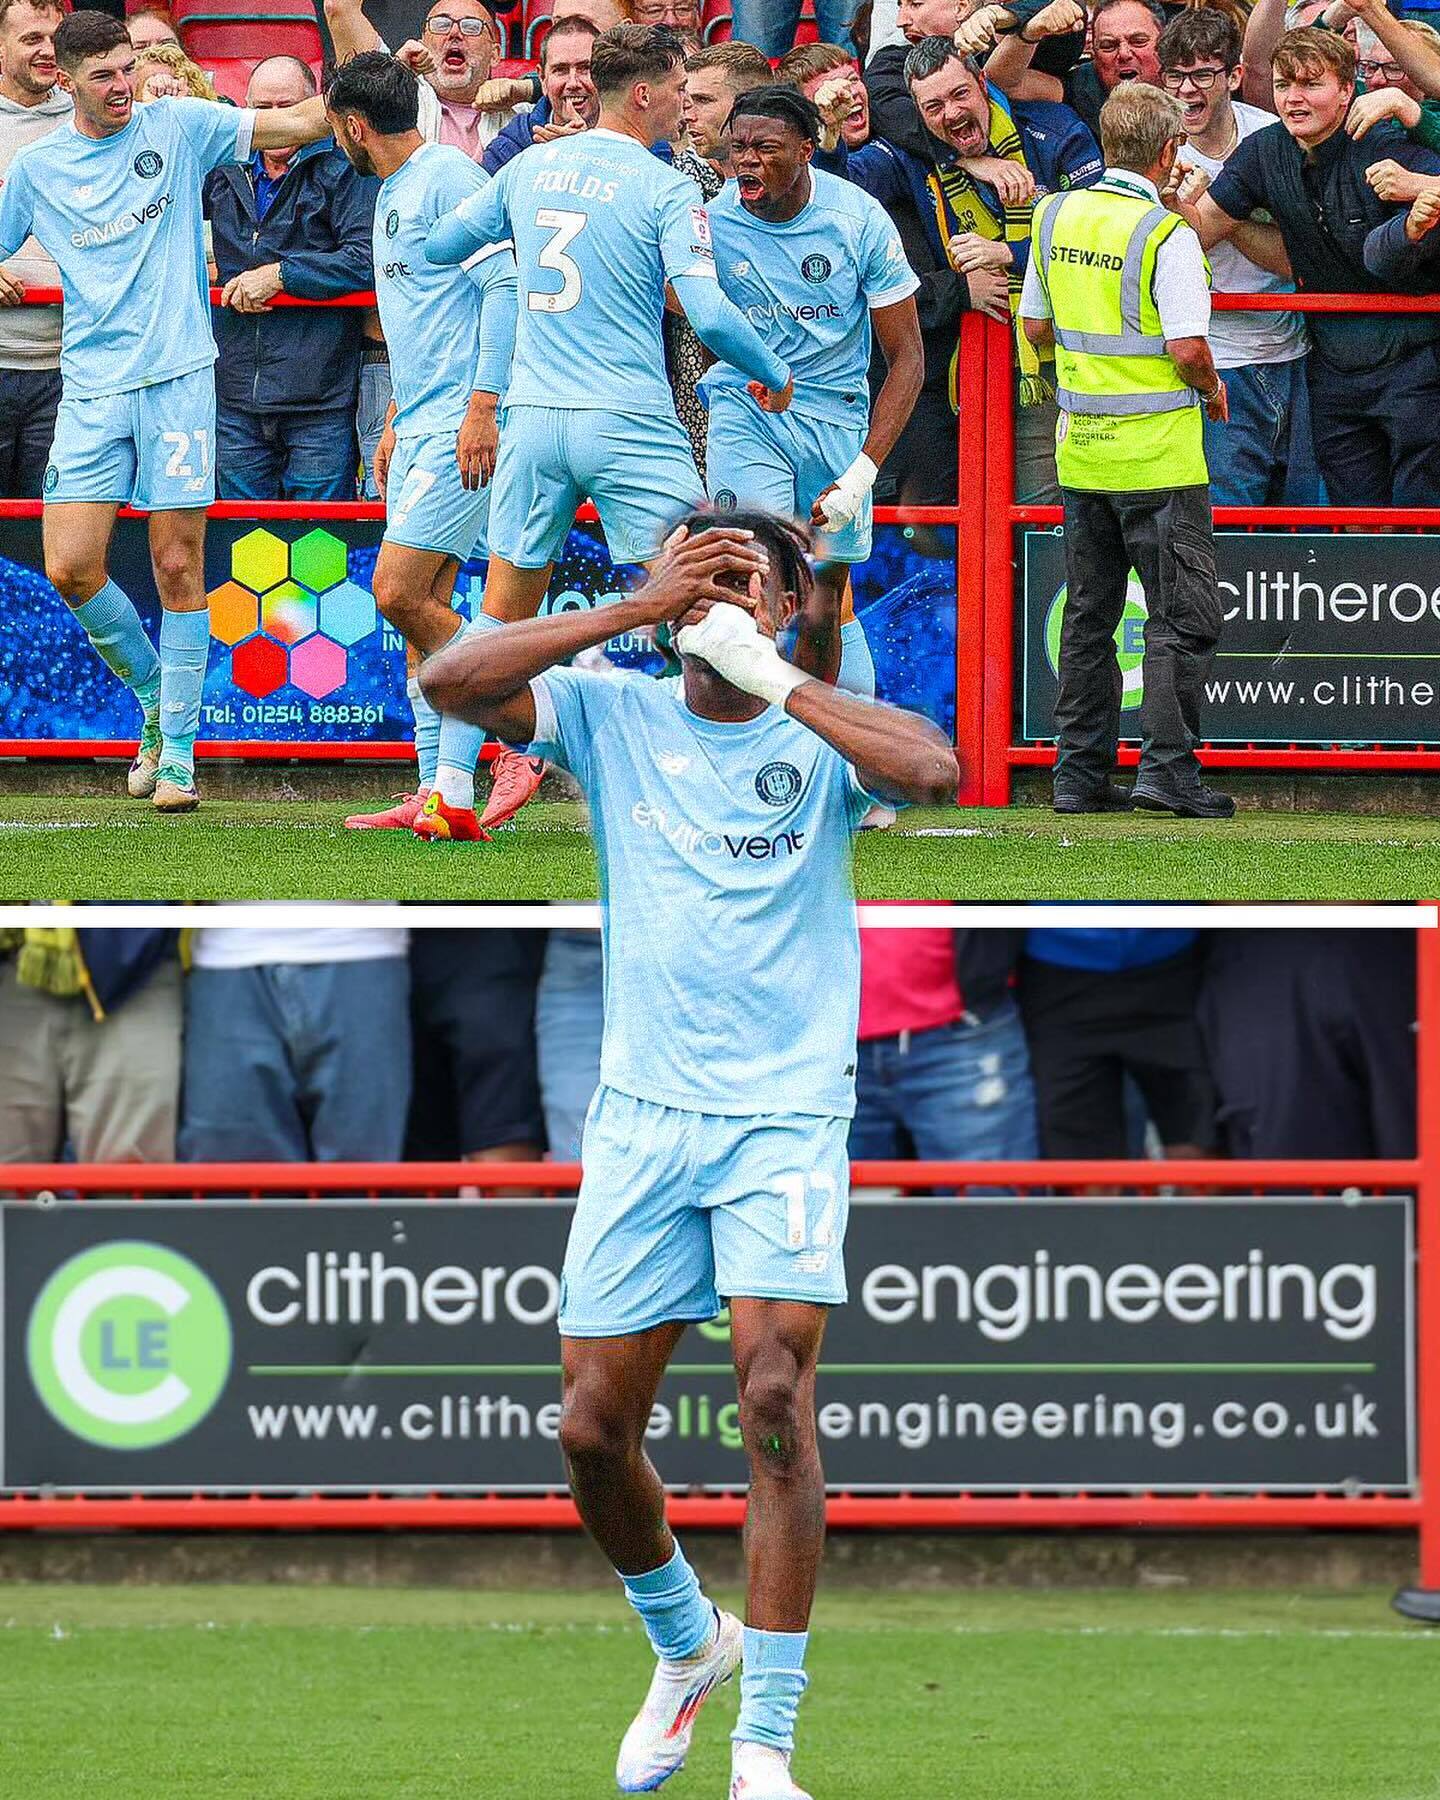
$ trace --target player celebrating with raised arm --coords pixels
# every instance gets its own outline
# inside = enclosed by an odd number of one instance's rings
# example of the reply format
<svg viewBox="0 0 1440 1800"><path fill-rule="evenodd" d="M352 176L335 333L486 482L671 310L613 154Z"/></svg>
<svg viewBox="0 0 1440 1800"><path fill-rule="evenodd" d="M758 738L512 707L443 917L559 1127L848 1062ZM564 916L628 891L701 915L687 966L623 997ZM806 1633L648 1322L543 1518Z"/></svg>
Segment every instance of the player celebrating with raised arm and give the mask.
<svg viewBox="0 0 1440 1800"><path fill-rule="evenodd" d="M385 51L371 51L340 65L324 97L337 143L359 173L382 177L374 214L374 265L380 322L388 343L416 347L392 360L393 397L375 464L388 518L372 582L377 603L419 662L463 632L499 623L481 612L467 625L451 604L459 567L482 547L498 438L497 407L508 377L515 327L515 264L508 243L486 247L463 268L430 265L422 252L431 225L487 180L459 148L424 142L418 128L419 84L413 72ZM409 682L419 766L418 791L387 811L349 819L358 828L412 827L421 838L481 839L474 810L474 774L484 734L458 718L439 716L425 701L415 674Z"/></svg>
<svg viewBox="0 0 1440 1800"><path fill-rule="evenodd" d="M749 398L743 374L722 360L702 378L711 408L706 453L710 490L718 506L757 505L808 518L818 534L817 613L811 632L831 634L841 686L874 695L876 670L849 592L849 567L871 556L872 486L924 386L924 357L914 296L920 286L887 213L872 196L848 182L809 166L823 129L817 108L793 86L767 86L742 94L729 116L730 148L734 176L708 208L720 284L793 371L792 407L782 416L766 414ZM872 322L888 365L871 415L867 382Z"/></svg>
<svg viewBox="0 0 1440 1800"><path fill-rule="evenodd" d="M63 390L43 493L45 570L103 660L135 694L145 718L127 789L165 812L187 812L198 804L193 759L210 634L203 564L206 506L214 499L215 343L211 327L202 227L202 187L211 169L263 150L319 140L327 130L321 101L257 112L182 97L134 106L136 54L121 22L88 9L67 16L54 34L60 86L75 99L74 124L22 148L10 166L0 197L0 259L13 254L32 233L59 266L64 297L61 358ZM152 566L162 611L158 656L130 599L109 576L107 561L116 512L126 502L149 512Z"/></svg>
<svg viewBox="0 0 1440 1800"><path fill-rule="evenodd" d="M740 1717L734 1734L732 1800L807 1800L788 1770L824 1529L824 1485L817 1445L813 1387L828 1307L845 1300L842 1245L848 1209L847 1121L853 1112L860 959L850 872L852 834L873 802L941 803L955 793L955 752L929 720L838 691L781 660L774 638L805 606L810 578L803 531L764 512L689 516L639 591L615 603L608 619L569 612L467 640L430 661L421 675L433 702L512 742L529 742L578 776L591 807L604 907L605 1020L600 1087L585 1124L583 1181L562 1276L563 1450L580 1516L618 1573L660 1659L646 1700L622 1742L616 1776L622 1792L652 1792L683 1765L701 1702L743 1662ZM751 1493L745 1536L749 1581L745 1627L710 1604L665 1522L663 1489L643 1443L659 1381L688 1324L712 1318L727 1298ZM683 682L635 680L556 666L609 635L675 621Z"/></svg>
<svg viewBox="0 0 1440 1800"><path fill-rule="evenodd" d="M694 183L654 155L652 145L676 136L685 94L685 46L666 28L624 25L602 34L593 45L591 73L602 106L597 128L523 153L432 231L426 254L437 263L457 263L489 244L513 238L519 273L519 318L514 367L494 480L486 610L503 620L527 620L536 614L582 499L593 499L615 562L646 562L656 554L669 520L704 497L701 482L666 379L662 324L667 284L703 342L752 381L759 403L780 411L790 400L789 369L719 289L706 216ZM487 828L513 815L539 785L536 759L501 758L481 825Z"/></svg>

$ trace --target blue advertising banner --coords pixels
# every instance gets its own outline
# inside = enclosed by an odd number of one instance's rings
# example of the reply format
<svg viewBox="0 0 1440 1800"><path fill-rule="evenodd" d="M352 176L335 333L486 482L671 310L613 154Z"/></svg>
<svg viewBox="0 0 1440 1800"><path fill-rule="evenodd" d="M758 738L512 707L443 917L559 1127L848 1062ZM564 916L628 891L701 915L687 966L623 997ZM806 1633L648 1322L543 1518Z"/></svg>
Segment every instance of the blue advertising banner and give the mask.
<svg viewBox="0 0 1440 1800"><path fill-rule="evenodd" d="M257 747L391 743L411 737L403 640L378 615L370 585L383 526L376 521L210 520L205 561L213 633L201 723L201 739ZM49 744L133 739L139 727L134 701L88 647L84 635L43 576L39 519L0 520L0 603L7 627L0 639L0 739L42 751ZM952 736L955 722L956 591L954 529L877 526L874 556L855 572L855 601L875 659L880 697L925 713ZM594 607L614 599L637 579L638 570L611 564L596 526L573 531L551 585L548 610ZM155 631L158 615L144 519L118 521L110 568ZM618 667L654 670L661 662L647 638L626 634L611 640L605 652ZM485 565L478 561L460 573L459 606L468 613L481 603Z"/></svg>

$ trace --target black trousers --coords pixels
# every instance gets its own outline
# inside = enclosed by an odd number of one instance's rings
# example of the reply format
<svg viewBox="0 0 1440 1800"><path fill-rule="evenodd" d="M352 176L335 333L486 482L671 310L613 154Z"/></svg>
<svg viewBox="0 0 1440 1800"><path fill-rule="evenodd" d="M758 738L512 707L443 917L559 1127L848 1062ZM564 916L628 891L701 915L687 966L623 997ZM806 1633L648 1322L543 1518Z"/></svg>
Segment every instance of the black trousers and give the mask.
<svg viewBox="0 0 1440 1800"><path fill-rule="evenodd" d="M1208 485L1139 492L1094 492L1062 488L1067 594L1059 651L1059 694L1055 710L1058 748L1055 791L1083 795L1101 786L1116 768L1123 682L1113 639L1124 610L1129 569L1137 571L1146 596L1139 781L1152 776L1166 787L1190 788L1199 781L1200 701L1223 618L1217 583Z"/></svg>
<svg viewBox="0 0 1440 1800"><path fill-rule="evenodd" d="M1291 931L1219 931L1214 934L1201 985L1199 1020L1219 1094L1221 1138L1226 1152L1235 1157L1410 1157L1416 1145L1416 947L1409 931L1352 931L1309 928Z"/></svg>
<svg viewBox="0 0 1440 1800"><path fill-rule="evenodd" d="M1129 1152L1123 1090L1127 1074L1140 1090L1148 1114L1166 1147L1212 1148L1216 1138L1214 1090L1195 1016L1200 977L1200 957L1188 952L1137 968L1100 972L1067 967L1025 957L1019 963L1017 989L1035 1084L1042 1157L1054 1159L1123 1157Z"/></svg>
<svg viewBox="0 0 1440 1800"><path fill-rule="evenodd" d="M1430 343L1393 362L1355 373L1334 369L1313 351L1306 363L1316 458L1332 503L1348 505L1431 506L1440 487L1440 440L1434 427L1440 404L1440 346Z"/></svg>
<svg viewBox="0 0 1440 1800"><path fill-rule="evenodd" d="M0 369L0 496L8 498L41 498L44 474L47 467L61 392L61 377L58 370Z"/></svg>

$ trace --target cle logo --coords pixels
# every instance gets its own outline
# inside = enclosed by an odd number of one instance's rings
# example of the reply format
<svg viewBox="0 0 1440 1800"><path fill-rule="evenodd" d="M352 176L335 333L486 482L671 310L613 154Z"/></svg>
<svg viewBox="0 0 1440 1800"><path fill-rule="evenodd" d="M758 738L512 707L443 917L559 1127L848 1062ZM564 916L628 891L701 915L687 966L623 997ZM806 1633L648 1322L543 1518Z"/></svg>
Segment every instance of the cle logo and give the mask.
<svg viewBox="0 0 1440 1800"><path fill-rule="evenodd" d="M36 1301L27 1331L27 1363L36 1392L50 1414L73 1435L111 1450L144 1449L167 1443L189 1431L210 1412L228 1379L232 1349L231 1329L224 1303L206 1274L185 1256L156 1244L134 1241L103 1245L72 1257L51 1275Z"/></svg>
<svg viewBox="0 0 1440 1800"><path fill-rule="evenodd" d="M346 544L329 532L316 528L289 545L269 531L257 529L236 540L231 551L231 579L208 595L212 637L232 648L231 671L235 685L256 698L266 698L288 683L312 699L323 699L347 681L347 650L376 631L378 616L372 593L347 578Z"/></svg>

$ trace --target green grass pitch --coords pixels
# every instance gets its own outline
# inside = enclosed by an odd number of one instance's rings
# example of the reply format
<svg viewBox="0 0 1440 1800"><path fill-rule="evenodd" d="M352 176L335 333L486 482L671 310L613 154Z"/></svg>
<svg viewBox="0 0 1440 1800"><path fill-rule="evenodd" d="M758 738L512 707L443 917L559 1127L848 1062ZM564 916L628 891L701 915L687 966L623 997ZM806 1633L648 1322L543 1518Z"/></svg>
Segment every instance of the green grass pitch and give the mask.
<svg viewBox="0 0 1440 1800"><path fill-rule="evenodd" d="M611 1794L614 1748L648 1681L649 1651L617 1595L278 1588L19 1588L0 1590L0 1793L37 1800L247 1796L247 1800L601 1800ZM1377 1594L849 1592L821 1596L795 1772L818 1800L1431 1800L1440 1795L1440 1633L1403 1625ZM688 1767L664 1789L668 1800L725 1800L735 1683L702 1716Z"/></svg>
<svg viewBox="0 0 1440 1800"><path fill-rule="evenodd" d="M348 833L340 824L347 807L339 802L210 800L189 817L161 818L141 802L0 795L0 903L39 899L179 900L308 899L507 902L594 899L597 874L579 805L536 801L488 845L422 845L405 833ZM1433 899L1440 891L1440 819L1248 812L1229 822L1183 822L1147 815L1062 818L1038 807L1005 810L914 809L889 831L863 833L857 848L856 879L860 899L1006 901L1074 899L1208 900Z"/></svg>

